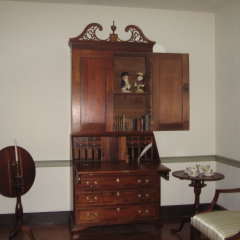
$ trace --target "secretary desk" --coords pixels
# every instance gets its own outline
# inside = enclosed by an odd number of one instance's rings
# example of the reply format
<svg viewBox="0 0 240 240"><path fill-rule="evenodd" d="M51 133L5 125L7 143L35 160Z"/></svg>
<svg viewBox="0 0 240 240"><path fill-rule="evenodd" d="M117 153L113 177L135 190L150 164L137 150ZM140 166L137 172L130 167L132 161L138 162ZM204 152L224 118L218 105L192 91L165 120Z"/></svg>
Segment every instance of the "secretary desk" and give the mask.
<svg viewBox="0 0 240 240"><path fill-rule="evenodd" d="M97 32L104 30L100 24L92 23L87 26L80 35L69 40L71 51L72 79L71 96L72 100L71 133L73 196L73 209L71 229L73 239L78 239L80 231L88 227L147 222L157 222L161 213L160 206L161 177L168 179L170 169L162 165L160 159L153 132L155 130L187 130L189 125L188 112L188 54L162 54L154 55L152 50L155 42L149 40L137 26L133 25L126 26L125 31L131 36L126 40L121 40L115 32L117 27L113 24L110 28L112 32L106 40L99 39ZM136 81L139 74L143 77L142 91L137 91ZM124 92L122 83L124 74L128 76L129 90ZM170 91L174 87L174 92Z"/></svg>

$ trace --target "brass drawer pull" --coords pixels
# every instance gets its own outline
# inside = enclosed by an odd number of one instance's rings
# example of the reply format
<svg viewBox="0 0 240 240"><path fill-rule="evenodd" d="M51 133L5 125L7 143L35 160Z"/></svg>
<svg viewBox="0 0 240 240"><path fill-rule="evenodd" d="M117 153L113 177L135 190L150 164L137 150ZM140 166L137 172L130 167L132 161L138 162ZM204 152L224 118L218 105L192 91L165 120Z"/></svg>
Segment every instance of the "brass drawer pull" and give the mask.
<svg viewBox="0 0 240 240"><path fill-rule="evenodd" d="M119 213L121 209L118 207L117 210Z"/></svg>
<svg viewBox="0 0 240 240"><path fill-rule="evenodd" d="M120 192L118 192L115 194L119 197L120 196Z"/></svg>
<svg viewBox="0 0 240 240"><path fill-rule="evenodd" d="M138 184L146 185L150 183L150 180L149 179L141 180L143 179L139 179L137 180Z"/></svg>
<svg viewBox="0 0 240 240"><path fill-rule="evenodd" d="M116 182L119 183L120 181L119 177L118 179L117 177Z"/></svg>
<svg viewBox="0 0 240 240"><path fill-rule="evenodd" d="M97 217L98 215L98 213L97 212L93 213L91 213L87 212L86 214L89 218L93 218L92 219Z"/></svg>
<svg viewBox="0 0 240 240"><path fill-rule="evenodd" d="M144 194L139 193L138 196L138 198L142 199L146 199L149 198L149 194L148 193Z"/></svg>
<svg viewBox="0 0 240 240"><path fill-rule="evenodd" d="M76 175L77 183L81 184L81 174L80 173L76 173Z"/></svg>
<svg viewBox="0 0 240 240"><path fill-rule="evenodd" d="M98 199L98 197L96 196L92 197L94 196L86 196L86 198L90 203L95 202L93 201Z"/></svg>
<svg viewBox="0 0 240 240"><path fill-rule="evenodd" d="M138 213L138 214L142 214L140 215L144 216L148 215L149 211L147 208L144 212L144 210L140 210L139 208Z"/></svg>

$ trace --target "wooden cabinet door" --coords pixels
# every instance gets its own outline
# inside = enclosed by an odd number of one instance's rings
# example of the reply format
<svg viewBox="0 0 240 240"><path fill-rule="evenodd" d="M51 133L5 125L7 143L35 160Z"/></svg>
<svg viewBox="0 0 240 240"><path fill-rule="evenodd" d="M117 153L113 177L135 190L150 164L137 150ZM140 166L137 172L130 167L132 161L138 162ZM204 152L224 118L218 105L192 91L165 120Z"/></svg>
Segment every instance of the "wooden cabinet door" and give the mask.
<svg viewBox="0 0 240 240"><path fill-rule="evenodd" d="M72 52L72 132L104 132L112 130L112 95L113 87L112 78L113 60L112 53L108 51L101 51L87 50L73 49Z"/></svg>
<svg viewBox="0 0 240 240"><path fill-rule="evenodd" d="M153 56L153 100L153 130L189 130L189 55L187 54L156 53Z"/></svg>

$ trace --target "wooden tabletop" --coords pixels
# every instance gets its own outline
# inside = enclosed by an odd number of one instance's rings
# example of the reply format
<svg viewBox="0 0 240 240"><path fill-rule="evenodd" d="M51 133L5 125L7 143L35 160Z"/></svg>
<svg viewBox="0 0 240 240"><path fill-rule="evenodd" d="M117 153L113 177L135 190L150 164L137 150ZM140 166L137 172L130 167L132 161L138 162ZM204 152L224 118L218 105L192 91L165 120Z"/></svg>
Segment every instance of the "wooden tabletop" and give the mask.
<svg viewBox="0 0 240 240"><path fill-rule="evenodd" d="M173 176L183 180L191 180L208 181L213 181L222 180L225 176L223 174L216 172L214 172L212 176L206 176L203 174L202 173L195 177L191 176L190 176L182 170L178 171L174 171L172 174Z"/></svg>
<svg viewBox="0 0 240 240"><path fill-rule="evenodd" d="M35 169L35 165L34 161L29 153L25 149L18 146L17 151L18 161L16 158L15 146L10 146L3 148L0 152L0 194L6 197L17 197L17 190L19 190L22 195L26 193L32 186L34 182L36 173ZM16 187L19 186L19 189Z"/></svg>

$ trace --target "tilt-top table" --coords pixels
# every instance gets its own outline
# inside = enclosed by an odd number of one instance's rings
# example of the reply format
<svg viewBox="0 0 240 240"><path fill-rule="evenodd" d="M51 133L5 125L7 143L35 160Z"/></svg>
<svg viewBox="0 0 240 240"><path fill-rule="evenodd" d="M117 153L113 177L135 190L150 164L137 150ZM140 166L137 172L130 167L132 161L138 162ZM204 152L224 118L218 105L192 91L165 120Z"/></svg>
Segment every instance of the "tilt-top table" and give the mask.
<svg viewBox="0 0 240 240"><path fill-rule="evenodd" d="M225 176L223 174L216 172L212 173L214 174L210 176L205 176L204 174L200 174L197 176L196 177L190 176L182 170L180 171L176 171L172 173L173 176L182 180L190 180L191 182L189 185L189 186L194 188L195 199L194 204L194 212L197 213L199 209L201 189L207 185L205 182L208 181L215 181L224 179ZM179 228L175 230L176 229L172 229L172 232L176 233L177 232L181 231L186 221L186 218L184 218L181 222L181 224Z"/></svg>
<svg viewBox="0 0 240 240"><path fill-rule="evenodd" d="M13 146L6 147L0 150L0 194L6 197L12 198L16 198L15 216L16 218L15 225L9 236L9 240L14 240L20 232L27 233L31 240L35 240L35 238L30 228L30 227L23 225L23 208L21 200L21 196L28 192L32 186L34 182L35 178L35 165L34 161L29 153L25 149L15 145L15 147Z"/></svg>

